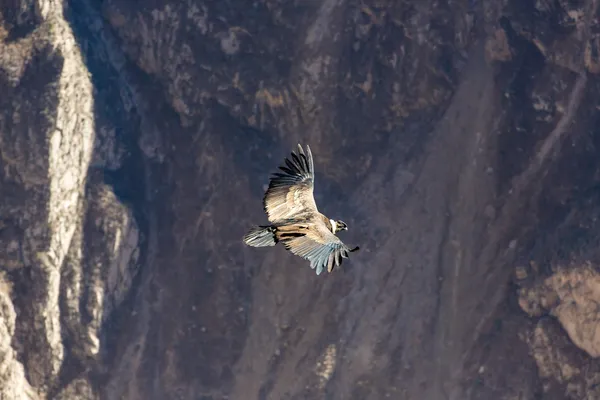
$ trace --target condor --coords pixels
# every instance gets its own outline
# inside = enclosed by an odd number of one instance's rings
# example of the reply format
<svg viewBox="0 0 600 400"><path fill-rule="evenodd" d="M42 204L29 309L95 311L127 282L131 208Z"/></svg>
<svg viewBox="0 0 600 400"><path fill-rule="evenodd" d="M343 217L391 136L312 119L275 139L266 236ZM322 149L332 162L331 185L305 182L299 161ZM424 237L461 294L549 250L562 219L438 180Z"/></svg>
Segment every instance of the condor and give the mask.
<svg viewBox="0 0 600 400"><path fill-rule="evenodd" d="M352 249L345 245L335 234L340 231L349 229L343 221L330 219L318 211L313 195L314 183L314 165L311 150L307 144L305 153L302 146L298 145L298 154L291 152L291 158L285 158L285 166L278 167L282 172L274 173L271 178L268 189L265 194L263 200L264 209L271 224L253 227L243 238L245 244L254 247L272 246L281 242L286 249L310 262L311 269L315 269L317 276L326 268L329 273L336 266L340 266L343 258L348 258L350 252L359 250L358 246Z"/></svg>

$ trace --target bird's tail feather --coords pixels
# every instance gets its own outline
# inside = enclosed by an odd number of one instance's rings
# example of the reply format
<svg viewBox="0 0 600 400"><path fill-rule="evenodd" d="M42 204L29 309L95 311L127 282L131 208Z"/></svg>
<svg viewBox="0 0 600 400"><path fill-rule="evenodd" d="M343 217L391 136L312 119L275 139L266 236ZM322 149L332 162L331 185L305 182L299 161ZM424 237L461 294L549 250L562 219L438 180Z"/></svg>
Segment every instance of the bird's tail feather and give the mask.
<svg viewBox="0 0 600 400"><path fill-rule="evenodd" d="M259 247L274 246L277 242L275 236L275 228L271 226L258 226L252 228L244 237L243 239L246 244L253 247Z"/></svg>

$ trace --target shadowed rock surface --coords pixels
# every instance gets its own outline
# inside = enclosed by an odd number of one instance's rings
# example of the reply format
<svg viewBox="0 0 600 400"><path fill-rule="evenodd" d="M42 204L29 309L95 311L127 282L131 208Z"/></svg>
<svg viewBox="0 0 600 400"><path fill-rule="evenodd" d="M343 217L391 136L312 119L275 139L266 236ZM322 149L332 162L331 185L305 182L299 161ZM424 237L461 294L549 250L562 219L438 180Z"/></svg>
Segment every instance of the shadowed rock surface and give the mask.
<svg viewBox="0 0 600 400"><path fill-rule="evenodd" d="M98 1L0 0L0 399L502 399L600 399L600 195L599 118L600 29L597 0L414 1L338 0L306 1ZM312 146L316 167L316 202L325 214L349 224L341 239L362 249L334 273L316 276L304 261L280 248L250 249L240 239L251 225L266 221L261 202L268 175L298 142Z"/></svg>

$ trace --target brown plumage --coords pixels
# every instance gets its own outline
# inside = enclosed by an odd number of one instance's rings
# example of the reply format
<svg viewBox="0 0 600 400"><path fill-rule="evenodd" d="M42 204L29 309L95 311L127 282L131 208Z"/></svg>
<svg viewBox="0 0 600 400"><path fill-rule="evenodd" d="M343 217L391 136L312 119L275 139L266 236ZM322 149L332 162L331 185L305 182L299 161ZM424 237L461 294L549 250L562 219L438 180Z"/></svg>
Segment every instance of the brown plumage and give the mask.
<svg viewBox="0 0 600 400"><path fill-rule="evenodd" d="M336 266L340 266L343 258L347 258L350 252L358 250L358 246L351 250L334 234L341 230L347 230L347 225L341 220L333 221L318 211L313 195L314 185L314 166L312 154L308 145L305 153L302 147L298 144L298 154L292 152L290 158L285 159L285 166L278 167L283 171L273 174L263 200L264 209L271 225L258 226L251 229L244 237L244 241L247 245L255 247L273 246L280 241L286 249L310 262L310 265L319 275L325 267L329 273Z"/></svg>

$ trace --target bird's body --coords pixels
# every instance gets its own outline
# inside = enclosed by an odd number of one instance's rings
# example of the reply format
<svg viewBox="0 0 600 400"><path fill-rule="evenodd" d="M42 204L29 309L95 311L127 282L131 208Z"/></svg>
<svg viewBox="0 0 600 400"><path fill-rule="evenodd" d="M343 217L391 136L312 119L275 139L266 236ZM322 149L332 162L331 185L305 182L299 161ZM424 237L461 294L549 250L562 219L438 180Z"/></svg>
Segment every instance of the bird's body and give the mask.
<svg viewBox="0 0 600 400"><path fill-rule="evenodd" d="M286 249L310 262L311 268L316 269L316 273L320 274L325 266L330 273L334 267L341 265L342 258L347 258L349 253L358 250L359 248L350 249L334 234L341 230L347 230L347 226L343 221L330 219L318 211L313 195L314 183L314 165L311 151L308 146L305 154L302 147L298 144L298 154L292 152L291 159L285 159L286 166L279 167L284 173L275 173L272 177L268 188L263 199L264 209L271 224L254 227L244 236L244 241L248 246L258 247L273 246L280 242L284 245Z"/></svg>

